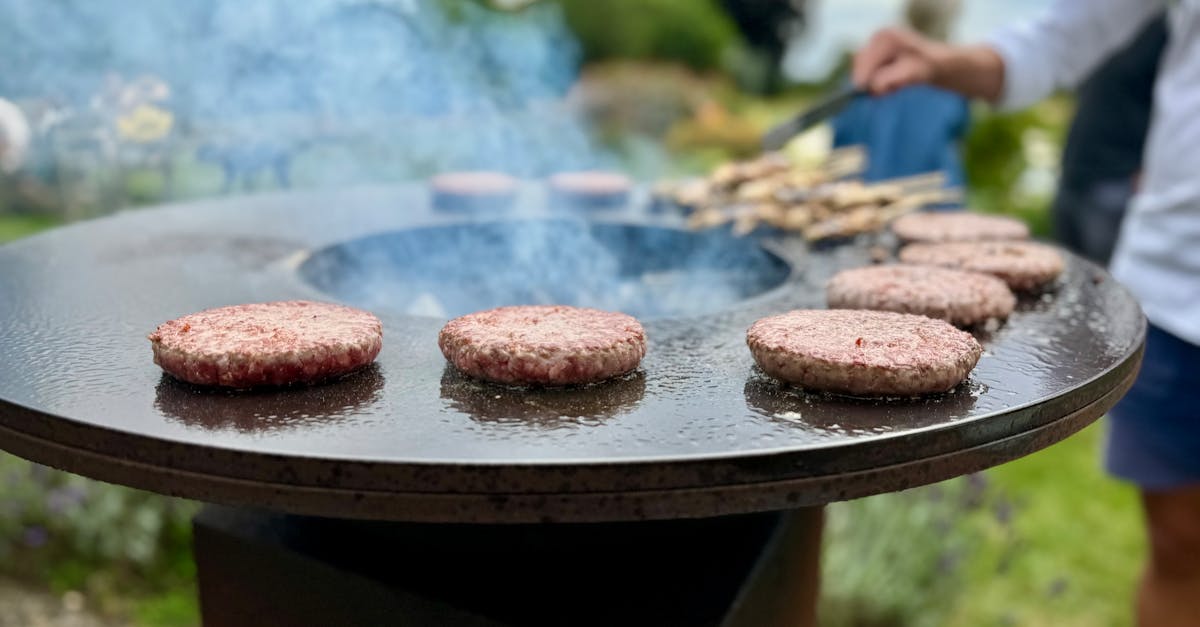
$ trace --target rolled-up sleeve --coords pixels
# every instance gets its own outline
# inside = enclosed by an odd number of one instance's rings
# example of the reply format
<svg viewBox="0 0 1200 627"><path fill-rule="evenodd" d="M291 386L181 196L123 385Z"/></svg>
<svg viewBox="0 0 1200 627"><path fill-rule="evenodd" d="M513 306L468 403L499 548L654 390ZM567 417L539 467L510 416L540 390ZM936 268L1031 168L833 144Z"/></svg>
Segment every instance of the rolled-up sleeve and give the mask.
<svg viewBox="0 0 1200 627"><path fill-rule="evenodd" d="M988 42L1003 59L1005 68L1004 92L997 104L1002 108L1018 108L1030 105L1058 89L1075 87L1106 57L1132 38L1150 18L1164 11L1167 5L1160 0L1056 0L1041 17L1003 29L993 34Z"/></svg>

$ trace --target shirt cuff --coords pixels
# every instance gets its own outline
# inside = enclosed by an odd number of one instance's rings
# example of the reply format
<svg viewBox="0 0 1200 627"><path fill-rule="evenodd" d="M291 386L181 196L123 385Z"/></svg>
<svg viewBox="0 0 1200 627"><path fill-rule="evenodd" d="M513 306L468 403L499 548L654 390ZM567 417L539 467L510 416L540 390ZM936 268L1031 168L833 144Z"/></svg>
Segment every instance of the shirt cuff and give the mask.
<svg viewBox="0 0 1200 627"><path fill-rule="evenodd" d="M996 103L997 109L1010 110L1025 108L1050 95L1053 88L1052 80L1047 65L1050 61L1044 57L1034 45L1029 33L1021 25L993 34L985 43L994 49L1001 58L1004 66L1004 78L1002 92Z"/></svg>

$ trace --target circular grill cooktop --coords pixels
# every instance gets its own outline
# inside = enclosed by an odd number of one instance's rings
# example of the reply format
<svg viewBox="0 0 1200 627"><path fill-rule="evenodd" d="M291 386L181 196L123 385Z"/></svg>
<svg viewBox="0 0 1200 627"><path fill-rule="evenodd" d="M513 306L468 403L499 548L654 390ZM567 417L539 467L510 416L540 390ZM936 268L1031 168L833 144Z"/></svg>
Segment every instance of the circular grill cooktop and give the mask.
<svg viewBox="0 0 1200 627"><path fill-rule="evenodd" d="M1145 321L1130 294L1098 267L1069 255L1065 276L1048 295L1024 298L1008 324L980 336L987 351L968 381L948 394L923 399L861 400L807 394L777 385L756 371L743 337L756 318L794 308L824 306L823 283L835 270L870 263L865 242L814 250L790 236L729 242L729 235L684 233L672 219L637 214L634 209L589 213L586 220L539 215L544 199L534 191L522 192L519 217L462 217L430 211L422 187L242 197L137 211L66 227L0 248L0 447L28 458L100 479L191 498L333 516L460 522L577 521L703 516L810 505L910 487L995 465L1054 443L1097 418L1129 387L1140 361ZM658 256L637 264L620 252L616 275L633 287L629 306L644 316L650 349L641 369L629 377L591 387L537 391L498 387L466 379L446 367L435 341L445 317L475 305L458 285L382 295L356 291L364 284L406 291L428 274L406 275L402 264L368 263L374 255L433 240L459 252L463 233L513 235L523 228L550 229L564 237L590 233L601 246L640 238L721 251L723 262L657 267ZM384 322L384 348L375 366L340 381L315 388L250 392L207 391L173 381L152 364L147 335L159 322L204 308L292 297L370 304ZM684 295L666 307L654 300L657 274L682 272L726 277L719 297L693 307L690 279L672 274L664 290ZM514 303L563 296L514 290Z"/></svg>

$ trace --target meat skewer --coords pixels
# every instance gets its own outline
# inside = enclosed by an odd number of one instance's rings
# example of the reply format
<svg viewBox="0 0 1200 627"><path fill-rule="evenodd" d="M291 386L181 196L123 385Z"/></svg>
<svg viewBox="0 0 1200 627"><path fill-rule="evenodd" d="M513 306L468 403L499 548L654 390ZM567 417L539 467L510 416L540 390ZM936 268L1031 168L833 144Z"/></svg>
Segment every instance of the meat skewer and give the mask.
<svg viewBox="0 0 1200 627"><path fill-rule="evenodd" d="M961 202L961 190L945 189L945 173L933 172L870 183L847 178L863 173L867 157L860 146L835 149L820 163L809 165L795 164L779 153L768 153L752 160L721 164L707 179L695 179L671 185L659 185L655 194L691 211L687 224L694 230L708 229L730 224L733 234L740 236L749 234L762 224L786 231L798 232L811 241L877 231L899 216L934 203Z"/></svg>

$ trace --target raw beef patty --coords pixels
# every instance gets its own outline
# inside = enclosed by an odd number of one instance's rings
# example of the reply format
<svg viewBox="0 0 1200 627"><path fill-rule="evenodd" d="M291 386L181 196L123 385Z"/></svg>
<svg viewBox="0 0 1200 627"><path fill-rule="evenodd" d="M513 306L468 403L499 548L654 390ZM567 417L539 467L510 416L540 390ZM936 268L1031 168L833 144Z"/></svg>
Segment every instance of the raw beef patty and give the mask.
<svg viewBox="0 0 1200 627"><path fill-rule="evenodd" d="M756 321L748 330L747 342L758 366L769 376L807 389L860 396L910 396L948 391L964 380L980 358L983 349L975 338L945 322L922 316L890 312L855 310L797 310Z"/></svg>
<svg viewBox="0 0 1200 627"><path fill-rule="evenodd" d="M458 369L469 376L504 384L563 385L596 382L626 373L637 367L646 352L646 340L643 328L635 318L622 313L564 306L531 306L502 307L466 315L449 321L439 333L438 343L445 357Z"/></svg>
<svg viewBox="0 0 1200 627"><path fill-rule="evenodd" d="M371 363L382 347L382 325L378 318L368 312L340 305L306 301L287 301L237 305L206 310L163 323L149 336L155 363L172 376L194 384L242 388L318 382L345 374Z"/></svg>

